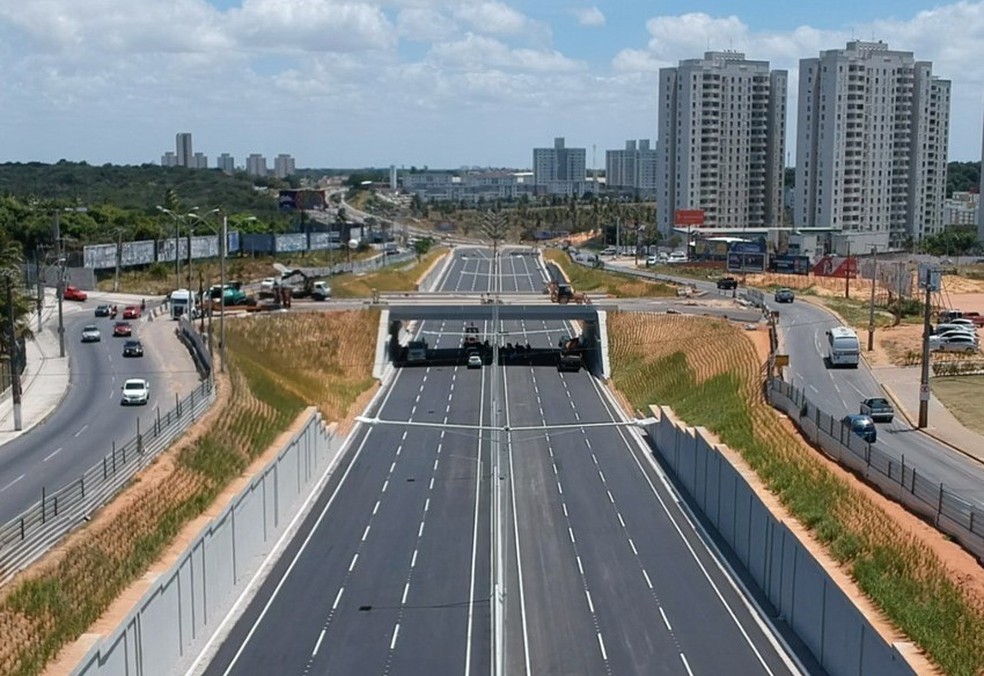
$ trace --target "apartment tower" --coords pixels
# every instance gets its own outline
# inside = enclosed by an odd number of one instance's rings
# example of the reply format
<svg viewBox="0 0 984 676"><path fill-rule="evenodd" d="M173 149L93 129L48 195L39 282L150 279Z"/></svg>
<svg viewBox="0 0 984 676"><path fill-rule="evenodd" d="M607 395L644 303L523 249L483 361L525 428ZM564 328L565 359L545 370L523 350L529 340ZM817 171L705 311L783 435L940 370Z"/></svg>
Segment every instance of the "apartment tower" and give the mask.
<svg viewBox="0 0 984 676"><path fill-rule="evenodd" d="M932 63L915 61L911 52L891 51L886 43L853 41L844 49L822 51L819 58L801 59L798 99L796 178L794 194L794 222L799 226L832 229L831 244L836 253L846 253L847 247L866 252L872 247L903 248L907 243L942 231L949 128L950 82L932 75Z"/></svg>
<svg viewBox="0 0 984 676"><path fill-rule="evenodd" d="M662 68L659 73L657 164L658 205L657 224L661 234L670 235L676 210L703 210L705 227L720 230L764 230L781 224L781 198L785 136L787 71L770 69L768 61L747 61L743 52L706 52L703 59L682 60L677 67Z"/></svg>
<svg viewBox="0 0 984 676"><path fill-rule="evenodd" d="M626 141L624 150L606 150L606 188L631 193L641 198L648 199L654 198L656 193L656 151L651 147L648 139Z"/></svg>
<svg viewBox="0 0 984 676"><path fill-rule="evenodd" d="M582 148L573 148L565 147L565 138L556 136L553 148L533 148L533 163L534 183L539 191L548 194L553 194L581 196L586 190L586 150Z"/></svg>
<svg viewBox="0 0 984 676"><path fill-rule="evenodd" d="M192 146L192 133L178 133L176 136L176 150L177 166L186 167L193 167L194 157Z"/></svg>

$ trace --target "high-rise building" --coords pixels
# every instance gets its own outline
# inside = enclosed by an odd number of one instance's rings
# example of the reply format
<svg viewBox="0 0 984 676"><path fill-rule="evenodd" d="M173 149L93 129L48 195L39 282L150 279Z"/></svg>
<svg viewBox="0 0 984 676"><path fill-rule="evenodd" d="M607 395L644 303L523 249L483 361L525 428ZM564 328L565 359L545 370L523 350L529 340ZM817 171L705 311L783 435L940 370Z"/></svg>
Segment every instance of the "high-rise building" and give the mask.
<svg viewBox="0 0 984 676"><path fill-rule="evenodd" d="M586 150L582 148L566 148L564 137L556 137L553 148L533 148L533 161L534 183L540 191L550 194L570 195L581 196L586 190Z"/></svg>
<svg viewBox="0 0 984 676"><path fill-rule="evenodd" d="M177 166L177 157L174 151L167 151L162 155L161 162L161 167L173 167Z"/></svg>
<svg viewBox="0 0 984 676"><path fill-rule="evenodd" d="M192 167L193 165L192 133L178 133L176 136L176 150L177 166L186 167Z"/></svg>
<svg viewBox="0 0 984 676"><path fill-rule="evenodd" d="M267 176L268 174L266 159L262 154L254 153L248 156L246 163L246 170L248 174L255 176Z"/></svg>
<svg viewBox="0 0 984 676"><path fill-rule="evenodd" d="M195 152L192 160L191 167L198 169L208 169L208 160L207 155L201 152Z"/></svg>
<svg viewBox="0 0 984 676"><path fill-rule="evenodd" d="M624 150L606 150L606 184L608 188L625 192L631 192L642 198L655 198L656 184L656 150L650 147L649 139L642 139L637 142L633 140L626 141Z"/></svg>
<svg viewBox="0 0 984 676"><path fill-rule="evenodd" d="M977 235L979 240L984 241L984 208L979 208L977 216ZM982 171L980 178L979 194L984 194L984 171ZM984 135L982 135L982 167L984 167Z"/></svg>
<svg viewBox="0 0 984 676"><path fill-rule="evenodd" d="M295 161L292 155L280 153L274 160L274 175L278 178L282 179L295 173Z"/></svg>
<svg viewBox="0 0 984 676"><path fill-rule="evenodd" d="M765 229L781 225L781 198L785 136L787 71L771 70L767 61L747 61L743 52L706 52L703 59L682 60L678 66L661 69L659 74L657 164L658 203L657 222L660 232L666 235L673 231L676 210L702 210L705 227L723 230Z"/></svg>
<svg viewBox="0 0 984 676"><path fill-rule="evenodd" d="M950 82L932 75L932 63L915 61L912 52L890 51L886 43L853 41L844 49L821 51L819 58L801 59L800 68L794 219L797 226L830 228L833 232L830 243L835 253L845 253L850 245L856 251L869 251L871 246L903 248L910 237L917 240L942 231L949 128Z"/></svg>
<svg viewBox="0 0 984 676"><path fill-rule="evenodd" d="M217 168L227 174L233 174L235 170L235 165L234 158L228 153L222 153L217 159Z"/></svg>

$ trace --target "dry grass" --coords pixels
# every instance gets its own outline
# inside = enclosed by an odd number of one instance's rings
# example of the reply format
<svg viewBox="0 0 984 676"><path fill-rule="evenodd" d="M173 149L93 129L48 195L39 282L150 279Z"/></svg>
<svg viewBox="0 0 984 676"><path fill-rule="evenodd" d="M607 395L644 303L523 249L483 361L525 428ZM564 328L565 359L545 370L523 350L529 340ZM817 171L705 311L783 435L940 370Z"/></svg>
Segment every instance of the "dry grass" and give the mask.
<svg viewBox="0 0 984 676"><path fill-rule="evenodd" d="M984 435L984 397L981 396L984 391L984 376L977 375L950 377L938 377L930 379L933 392L953 415L966 427Z"/></svg>
<svg viewBox="0 0 984 676"><path fill-rule="evenodd" d="M563 269L575 290L586 292L590 295L605 295L623 298L654 297L676 296L676 290L673 286L658 282L647 280L636 276L592 268L572 263L568 254L560 249L548 249L544 251L545 261L554 263Z"/></svg>

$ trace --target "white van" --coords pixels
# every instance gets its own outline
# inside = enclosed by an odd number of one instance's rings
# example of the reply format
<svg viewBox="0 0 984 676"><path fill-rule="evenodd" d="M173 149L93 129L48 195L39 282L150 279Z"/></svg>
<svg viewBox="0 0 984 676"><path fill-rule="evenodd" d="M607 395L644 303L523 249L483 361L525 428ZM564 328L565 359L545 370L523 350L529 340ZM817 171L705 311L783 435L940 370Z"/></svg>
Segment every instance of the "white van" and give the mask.
<svg viewBox="0 0 984 676"><path fill-rule="evenodd" d="M828 353L827 357L831 366L845 366L857 368L860 360L860 345L858 337L855 331L846 327L840 326L829 329L826 334L828 345Z"/></svg>

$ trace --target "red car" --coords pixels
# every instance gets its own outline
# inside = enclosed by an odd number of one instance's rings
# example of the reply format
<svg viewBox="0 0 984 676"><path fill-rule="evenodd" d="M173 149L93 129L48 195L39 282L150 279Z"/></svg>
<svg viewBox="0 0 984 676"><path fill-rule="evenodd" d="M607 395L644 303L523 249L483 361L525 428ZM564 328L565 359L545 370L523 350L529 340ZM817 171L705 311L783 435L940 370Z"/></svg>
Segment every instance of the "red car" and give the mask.
<svg viewBox="0 0 984 676"><path fill-rule="evenodd" d="M113 335L117 337L128 337L132 335L132 325L128 322L117 322L114 326Z"/></svg>
<svg viewBox="0 0 984 676"><path fill-rule="evenodd" d="M123 311L122 319L138 319L141 315L141 311L139 306L126 306Z"/></svg>
<svg viewBox="0 0 984 676"><path fill-rule="evenodd" d="M63 295L63 300L83 301L87 301L87 294L83 291L72 285L68 285L64 288Z"/></svg>

